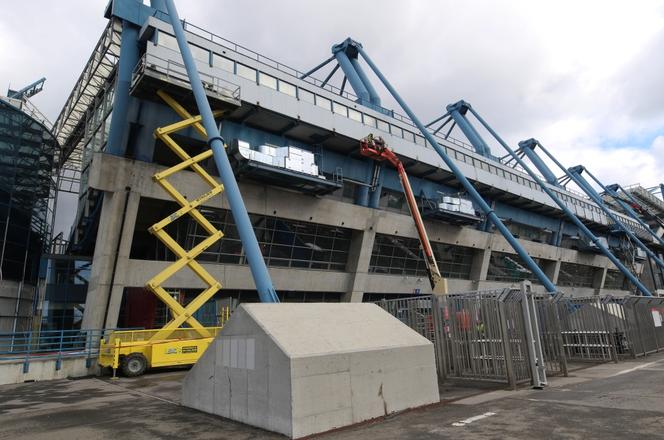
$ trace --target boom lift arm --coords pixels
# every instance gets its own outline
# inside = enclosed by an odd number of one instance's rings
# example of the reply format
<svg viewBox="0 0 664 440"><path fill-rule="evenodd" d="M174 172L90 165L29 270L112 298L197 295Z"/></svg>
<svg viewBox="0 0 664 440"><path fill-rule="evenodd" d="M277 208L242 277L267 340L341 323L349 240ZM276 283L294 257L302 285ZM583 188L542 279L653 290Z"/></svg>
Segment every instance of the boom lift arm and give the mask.
<svg viewBox="0 0 664 440"><path fill-rule="evenodd" d="M360 141L360 154L377 161L387 161L396 168L401 184L405 194L407 203L416 227L421 246L423 250L428 274L433 293L440 295L447 293L447 280L442 277L433 253L432 247L425 228L406 172L402 162L393 151L389 149L385 142L381 137L376 138L371 134Z"/></svg>

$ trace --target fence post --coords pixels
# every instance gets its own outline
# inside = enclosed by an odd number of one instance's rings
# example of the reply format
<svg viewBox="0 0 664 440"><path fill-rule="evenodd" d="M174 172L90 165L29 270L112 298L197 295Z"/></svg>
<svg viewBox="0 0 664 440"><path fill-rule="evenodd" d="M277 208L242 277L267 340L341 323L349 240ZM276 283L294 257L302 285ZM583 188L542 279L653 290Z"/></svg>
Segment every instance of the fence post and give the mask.
<svg viewBox="0 0 664 440"><path fill-rule="evenodd" d="M62 353L64 334L64 330L63 328L60 332L60 338L58 354L55 367L56 371L59 371L61 368L62 357Z"/></svg>
<svg viewBox="0 0 664 440"><path fill-rule="evenodd" d="M505 298L502 294L498 299L498 310L499 314L501 338L503 342L503 347L505 362L507 377L509 386L513 389L516 389L517 385L514 369L513 359L511 347L511 339L509 333L505 308Z"/></svg>
<svg viewBox="0 0 664 440"><path fill-rule="evenodd" d="M616 337L613 333L609 324L608 319L608 315L609 313L607 304L598 296L597 301L599 302L600 308L599 308L602 313L602 323L605 329L607 337L607 341L613 362L618 363L617 349L615 345Z"/></svg>
<svg viewBox="0 0 664 440"><path fill-rule="evenodd" d="M91 364L92 352L92 330L85 330L87 335L86 338L86 347L87 351L86 362L86 368L90 368Z"/></svg>
<svg viewBox="0 0 664 440"><path fill-rule="evenodd" d="M545 368L543 364L543 356L539 334L539 329L536 314L530 312L535 308L530 306L533 298L530 282L526 281L522 281L521 286L521 294L522 308L524 319L524 323L526 334L533 388L541 388L547 384L546 379Z"/></svg>
<svg viewBox="0 0 664 440"><path fill-rule="evenodd" d="M636 326L639 340L641 347L644 358L647 354L647 352L643 335L639 318L638 310L638 304L639 300L638 298L633 301L633 308L634 322Z"/></svg>
<svg viewBox="0 0 664 440"><path fill-rule="evenodd" d="M438 361L438 374L441 381L446 380L447 365L446 358L446 351L444 347L444 321L441 310L440 298L435 294L431 296L431 304L432 324L434 328L434 347Z"/></svg>
<svg viewBox="0 0 664 440"><path fill-rule="evenodd" d="M653 304L655 300L653 299L649 299L648 302L648 310L652 320L653 320L653 334L656 347L656 352L660 352L660 345L659 341L657 328L654 324L654 316L652 315L652 311L654 304ZM659 313L659 310L656 311Z"/></svg>
<svg viewBox="0 0 664 440"><path fill-rule="evenodd" d="M30 356L31 352L33 335L33 331L30 330L28 333L29 334L28 341L23 368L23 374L27 374L29 371Z"/></svg>
<svg viewBox="0 0 664 440"><path fill-rule="evenodd" d="M562 328L560 316L560 300L561 296L550 300L552 306L554 326L555 326L554 331L555 331L559 353L558 353L561 370L564 377L568 377L568 368L562 333Z"/></svg>

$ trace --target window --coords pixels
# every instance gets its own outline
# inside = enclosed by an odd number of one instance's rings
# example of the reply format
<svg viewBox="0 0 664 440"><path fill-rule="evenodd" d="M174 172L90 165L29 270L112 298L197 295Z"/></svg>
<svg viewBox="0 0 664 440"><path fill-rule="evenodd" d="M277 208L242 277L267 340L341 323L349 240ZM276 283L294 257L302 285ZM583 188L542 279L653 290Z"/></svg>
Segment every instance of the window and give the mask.
<svg viewBox="0 0 664 440"><path fill-rule="evenodd" d="M389 124L381 120L377 120L377 128L385 132L389 132Z"/></svg>
<svg viewBox="0 0 664 440"><path fill-rule="evenodd" d="M256 81L256 70L247 66L238 63L237 66L237 75L238 75L244 78L254 81Z"/></svg>
<svg viewBox="0 0 664 440"><path fill-rule="evenodd" d="M273 266L336 271L344 271L348 257L352 230L345 228L279 218L278 217L250 214L251 221L265 259L269 266ZM213 225L224 232L222 239L199 256L200 261L230 264L246 264L246 257L242 250L242 245L232 216L229 210L217 209L205 209L205 215ZM198 243L208 235L197 222L190 220L185 230L187 231L184 245L189 248Z"/></svg>
<svg viewBox="0 0 664 440"><path fill-rule="evenodd" d="M279 80L279 91L290 96L296 97L297 93L296 87L293 85Z"/></svg>
<svg viewBox="0 0 664 440"><path fill-rule="evenodd" d="M535 276L518 255L509 254L500 252L492 252L491 254L487 276L488 280L508 282L514 282L524 280L529 280L535 283L540 283L539 279ZM539 266L539 259L533 258L533 259Z"/></svg>
<svg viewBox="0 0 664 440"><path fill-rule="evenodd" d="M298 96L300 100L313 104L315 103L314 94L306 90L300 88L299 90L298 88Z"/></svg>
<svg viewBox="0 0 664 440"><path fill-rule="evenodd" d="M179 51L179 47L177 41L175 37L169 34L160 31L158 34L158 45L162 46L175 51Z"/></svg>
<svg viewBox="0 0 664 440"><path fill-rule="evenodd" d="M189 43L189 47L192 55L194 59L205 62L207 64L209 64L210 58L209 60L210 55L209 51L198 46Z"/></svg>
<svg viewBox="0 0 664 440"><path fill-rule="evenodd" d="M403 137L403 132L401 128L393 125L391 125L390 127L391 131L390 129L391 134L398 137Z"/></svg>
<svg viewBox="0 0 664 440"><path fill-rule="evenodd" d="M404 130L403 133L404 139L410 142L415 142L415 139L414 134L408 131Z"/></svg>
<svg viewBox="0 0 664 440"><path fill-rule="evenodd" d="M316 95L316 106L330 110L331 108L331 100L322 97L318 95Z"/></svg>
<svg viewBox="0 0 664 440"><path fill-rule="evenodd" d="M334 113L347 117L348 115L347 111L348 111L347 107L344 106L336 102L332 102L332 108Z"/></svg>
<svg viewBox="0 0 664 440"><path fill-rule="evenodd" d="M564 262L561 263L558 281L559 286L591 287L593 284L593 277L595 269L594 267Z"/></svg>
<svg viewBox="0 0 664 440"><path fill-rule="evenodd" d="M277 90L277 79L262 72L259 72L259 84L275 90Z"/></svg>
<svg viewBox="0 0 664 440"><path fill-rule="evenodd" d="M624 286L626 277L620 271L616 270L607 270L605 281L603 288L605 289L618 290L622 290L626 287Z"/></svg>
<svg viewBox="0 0 664 440"><path fill-rule="evenodd" d="M375 128L376 126L376 120L374 117L364 114L364 124L371 127Z"/></svg>
<svg viewBox="0 0 664 440"><path fill-rule="evenodd" d="M427 277L427 271L420 245L419 240L412 238L401 237L383 234L376 234L371 257L369 271L375 273L417 276ZM432 242L432 247L443 276L448 278L469 279L473 257L473 249L454 245Z"/></svg>
<svg viewBox="0 0 664 440"><path fill-rule="evenodd" d="M234 62L231 60L215 53L213 53L213 66L221 69L234 74Z"/></svg>
<svg viewBox="0 0 664 440"><path fill-rule="evenodd" d="M353 109L349 108L348 111L349 115L348 115L350 119L351 119L358 122L362 122L362 114L359 112Z"/></svg>
<svg viewBox="0 0 664 440"><path fill-rule="evenodd" d="M426 146L425 138L419 135L417 135L416 134L415 139L416 144L423 146Z"/></svg>

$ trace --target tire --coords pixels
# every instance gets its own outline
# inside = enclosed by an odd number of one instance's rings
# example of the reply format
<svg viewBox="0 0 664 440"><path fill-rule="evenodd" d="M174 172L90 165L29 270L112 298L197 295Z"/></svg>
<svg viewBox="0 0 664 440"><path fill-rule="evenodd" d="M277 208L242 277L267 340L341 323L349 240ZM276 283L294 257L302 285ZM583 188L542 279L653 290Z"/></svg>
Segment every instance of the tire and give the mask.
<svg viewBox="0 0 664 440"><path fill-rule="evenodd" d="M143 354L139 353L131 353L123 358L121 362L121 370L124 376L129 377L137 377L143 375L147 368L147 359Z"/></svg>

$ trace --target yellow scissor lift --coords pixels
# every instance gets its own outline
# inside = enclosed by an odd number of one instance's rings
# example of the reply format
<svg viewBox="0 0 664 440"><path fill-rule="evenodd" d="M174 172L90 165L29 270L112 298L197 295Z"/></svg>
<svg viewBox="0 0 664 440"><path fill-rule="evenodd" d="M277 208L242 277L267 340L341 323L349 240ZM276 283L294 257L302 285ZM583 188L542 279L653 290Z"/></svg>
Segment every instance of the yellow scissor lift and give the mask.
<svg viewBox="0 0 664 440"><path fill-rule="evenodd" d="M195 259L224 235L212 225L197 208L223 191L223 187L198 163L213 156L211 149L192 157L172 139L171 134L192 126L203 138L208 138L199 116L193 116L169 95L160 90L156 94L167 103L183 120L155 130L155 135L183 161L153 176L154 180L182 207L153 226L148 230L176 255L177 260L147 282L146 287L168 306L171 317L170 321L160 329L125 331L113 331L101 341L98 361L101 366L113 368L114 376L118 367L127 376L140 376L147 368L194 364L222 327L204 327L193 315L201 307L222 287ZM172 297L162 286L173 275L187 266L208 286L185 307ZM210 235L189 250L185 250L163 229L181 217L188 214ZM195 172L212 188L193 201L189 201L166 179L174 174L188 168ZM221 326L230 315L230 309L225 308L220 318ZM215 117L219 117L223 112L214 112ZM185 322L189 327L180 328Z"/></svg>

